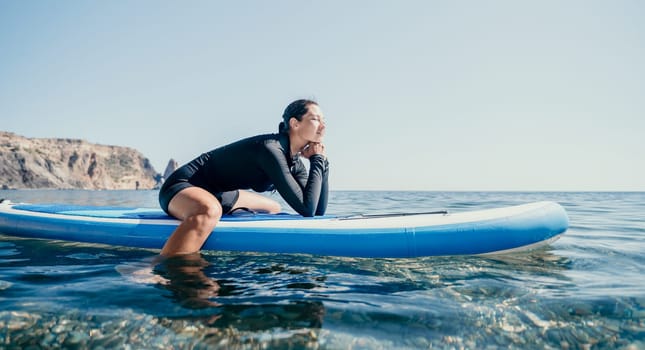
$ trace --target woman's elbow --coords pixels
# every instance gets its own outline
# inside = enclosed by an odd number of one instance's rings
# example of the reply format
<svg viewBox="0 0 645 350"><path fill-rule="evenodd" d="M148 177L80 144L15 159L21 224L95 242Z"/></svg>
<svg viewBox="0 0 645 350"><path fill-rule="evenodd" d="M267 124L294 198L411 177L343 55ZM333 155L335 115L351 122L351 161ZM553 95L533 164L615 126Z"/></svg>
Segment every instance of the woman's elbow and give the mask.
<svg viewBox="0 0 645 350"><path fill-rule="evenodd" d="M304 217L314 217L316 212L316 209L314 208L304 208L300 210L299 209L299 214Z"/></svg>

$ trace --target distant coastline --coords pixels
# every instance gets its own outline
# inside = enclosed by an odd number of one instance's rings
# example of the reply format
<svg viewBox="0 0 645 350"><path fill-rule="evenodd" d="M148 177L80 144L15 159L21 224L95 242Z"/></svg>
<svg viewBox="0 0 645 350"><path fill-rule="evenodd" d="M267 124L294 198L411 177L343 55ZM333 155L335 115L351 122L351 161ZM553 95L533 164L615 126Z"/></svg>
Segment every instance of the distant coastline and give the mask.
<svg viewBox="0 0 645 350"><path fill-rule="evenodd" d="M150 161L139 151L129 147L95 144L79 139L53 138L29 138L9 132L0 131L0 189L83 189L94 190L153 189L158 187L163 180L163 176L155 170Z"/></svg>

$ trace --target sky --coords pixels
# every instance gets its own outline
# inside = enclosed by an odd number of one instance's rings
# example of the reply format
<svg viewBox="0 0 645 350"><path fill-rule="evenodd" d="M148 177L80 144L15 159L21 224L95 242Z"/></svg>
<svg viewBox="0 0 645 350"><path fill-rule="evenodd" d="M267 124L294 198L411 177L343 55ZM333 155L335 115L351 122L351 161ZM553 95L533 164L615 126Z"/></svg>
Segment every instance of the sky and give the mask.
<svg viewBox="0 0 645 350"><path fill-rule="evenodd" d="M256 134L276 132L285 106L297 98L317 99L327 121L326 150L331 165L330 186L332 190L493 191L645 191L645 20L645 1L592 1L332 1L70 1L4 0L0 2L0 129L29 137L75 138L103 144L133 147L148 157L158 172L163 172L170 157L182 164L211 149Z"/></svg>

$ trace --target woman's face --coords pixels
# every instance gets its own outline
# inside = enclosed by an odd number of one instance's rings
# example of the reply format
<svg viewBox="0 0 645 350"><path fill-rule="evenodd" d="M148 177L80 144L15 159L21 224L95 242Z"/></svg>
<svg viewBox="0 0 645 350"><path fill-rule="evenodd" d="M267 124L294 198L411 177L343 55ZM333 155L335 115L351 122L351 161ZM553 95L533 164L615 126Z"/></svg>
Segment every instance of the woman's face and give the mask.
<svg viewBox="0 0 645 350"><path fill-rule="evenodd" d="M294 118L291 119L291 127L297 134L300 137L308 142L322 142L325 132L325 126L324 117L318 105L310 104L308 107L308 112L303 116L301 122Z"/></svg>

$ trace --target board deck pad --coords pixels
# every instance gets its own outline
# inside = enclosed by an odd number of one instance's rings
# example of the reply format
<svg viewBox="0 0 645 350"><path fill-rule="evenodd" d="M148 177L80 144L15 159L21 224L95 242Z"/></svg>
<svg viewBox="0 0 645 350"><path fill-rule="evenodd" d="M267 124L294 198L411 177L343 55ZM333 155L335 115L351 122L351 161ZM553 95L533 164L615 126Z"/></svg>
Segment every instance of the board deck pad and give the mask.
<svg viewBox="0 0 645 350"><path fill-rule="evenodd" d="M162 220L173 220L174 218L168 215L160 209L111 206L104 206L100 207L92 206L85 206L62 204L22 204L13 206L15 209L40 213L58 214L62 215L79 216L100 218L131 219ZM223 215L221 221L239 221L262 220L303 220L302 216L284 213L276 214L267 214L255 213L244 211L238 211L233 214ZM310 219L331 218L335 216L318 216Z"/></svg>

